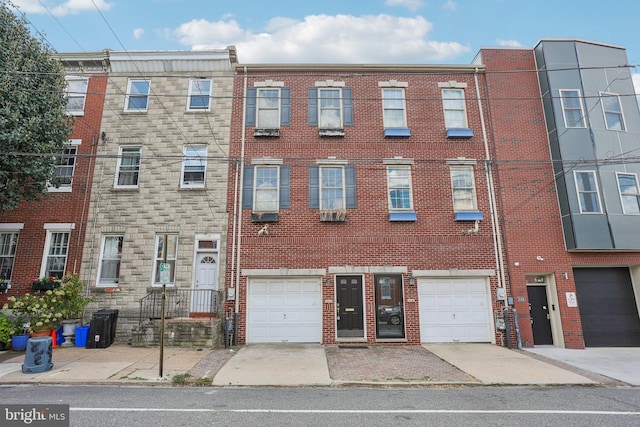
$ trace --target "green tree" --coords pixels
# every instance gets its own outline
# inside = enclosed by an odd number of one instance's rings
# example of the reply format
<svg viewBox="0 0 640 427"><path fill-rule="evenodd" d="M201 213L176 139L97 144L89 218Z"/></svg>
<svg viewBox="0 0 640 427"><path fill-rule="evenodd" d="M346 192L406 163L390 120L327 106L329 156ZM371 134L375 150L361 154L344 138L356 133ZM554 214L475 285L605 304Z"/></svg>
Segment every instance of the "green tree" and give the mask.
<svg viewBox="0 0 640 427"><path fill-rule="evenodd" d="M0 0L0 211L15 209L21 200L36 200L46 193L48 184L55 170L54 155L62 151L70 135L72 123L71 117L65 114L66 101L64 96L65 82L63 65L51 55L52 51L43 41L32 36L27 28L24 18L16 16L7 6L7 1Z"/></svg>

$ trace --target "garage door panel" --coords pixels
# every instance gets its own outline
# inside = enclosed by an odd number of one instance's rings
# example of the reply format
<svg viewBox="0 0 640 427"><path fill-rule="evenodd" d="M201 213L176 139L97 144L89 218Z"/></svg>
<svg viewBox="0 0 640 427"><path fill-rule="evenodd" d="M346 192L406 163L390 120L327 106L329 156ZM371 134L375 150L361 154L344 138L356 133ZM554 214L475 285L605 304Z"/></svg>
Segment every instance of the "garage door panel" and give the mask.
<svg viewBox="0 0 640 427"><path fill-rule="evenodd" d="M485 279L477 278L473 279L419 279L418 284L421 342L491 342L490 303Z"/></svg>
<svg viewBox="0 0 640 427"><path fill-rule="evenodd" d="M321 288L320 279L315 279L273 278L275 279L251 279L248 285L247 314L247 343L266 342L321 342L322 335Z"/></svg>
<svg viewBox="0 0 640 427"><path fill-rule="evenodd" d="M579 309L585 343L586 347L640 347L640 320L634 292L628 267L611 267L609 268L574 268L574 275Z"/></svg>

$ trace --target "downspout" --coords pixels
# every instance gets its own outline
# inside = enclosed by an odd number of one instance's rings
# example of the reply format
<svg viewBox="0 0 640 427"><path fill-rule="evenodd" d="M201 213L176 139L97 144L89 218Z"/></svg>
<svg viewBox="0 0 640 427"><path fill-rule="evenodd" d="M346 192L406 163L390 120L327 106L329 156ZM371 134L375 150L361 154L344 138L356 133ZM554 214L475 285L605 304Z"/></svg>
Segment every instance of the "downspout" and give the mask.
<svg viewBox="0 0 640 427"><path fill-rule="evenodd" d="M90 185L92 173L92 162L95 162L96 153L93 148L97 148L98 143L94 134L91 138L91 156L90 154L85 184L85 188L81 213L79 228L77 235L76 246L80 248L80 242L84 226L85 226L85 214L87 210L91 192L91 187ZM78 252L76 252L73 265L73 273L76 274L77 272ZM88 294L88 286L84 293ZM79 251L83 251L82 247Z"/></svg>
<svg viewBox="0 0 640 427"><path fill-rule="evenodd" d="M234 333L234 343L237 344L239 315L240 293L241 253L242 221L242 206L244 178L245 149L246 129L246 111L247 89L247 69L245 65L244 70L243 95L242 125L241 142L240 167L235 169L239 176L239 180L236 179L237 184L236 191L237 198L235 202L234 210L236 211L238 225L236 230L237 234L236 257L237 260L235 270L235 285L236 289L235 294Z"/></svg>
<svg viewBox="0 0 640 427"><path fill-rule="evenodd" d="M476 96L480 115L483 140L485 151L485 169L489 199L492 230L494 245L494 255L497 271L498 269L498 288L506 288L505 283L505 271L503 255L502 240L497 209L496 208L495 188L492 173L492 166L488 141L487 131L484 116L478 78L478 68L476 68L474 74L474 78L476 89ZM508 335L506 340L509 341Z"/></svg>

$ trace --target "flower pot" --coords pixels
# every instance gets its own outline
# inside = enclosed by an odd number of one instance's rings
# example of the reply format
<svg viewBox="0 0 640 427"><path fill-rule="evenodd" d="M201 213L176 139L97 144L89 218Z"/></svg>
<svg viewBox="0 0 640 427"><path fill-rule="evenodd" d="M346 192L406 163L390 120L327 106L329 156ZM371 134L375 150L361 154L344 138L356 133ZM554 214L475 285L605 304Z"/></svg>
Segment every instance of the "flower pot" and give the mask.
<svg viewBox="0 0 640 427"><path fill-rule="evenodd" d="M51 336L51 334L52 328L43 328L45 329L41 329L34 331L32 331L30 335L31 335L32 339L34 337L46 337Z"/></svg>
<svg viewBox="0 0 640 427"><path fill-rule="evenodd" d="M24 334L26 335L15 335L13 336L11 341L12 349L15 351L25 351L27 346L27 343L30 337L29 336L29 335Z"/></svg>

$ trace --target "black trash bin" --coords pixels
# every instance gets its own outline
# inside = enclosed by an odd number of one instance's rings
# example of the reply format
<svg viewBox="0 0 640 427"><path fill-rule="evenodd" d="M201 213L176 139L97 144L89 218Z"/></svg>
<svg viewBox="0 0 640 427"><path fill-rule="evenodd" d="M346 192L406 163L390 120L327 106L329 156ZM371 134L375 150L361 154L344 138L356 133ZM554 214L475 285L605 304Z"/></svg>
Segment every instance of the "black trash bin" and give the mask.
<svg viewBox="0 0 640 427"><path fill-rule="evenodd" d="M103 309L94 313L91 320L87 340L86 348L107 348L114 342L116 331L117 320L118 314L118 310L110 309Z"/></svg>

